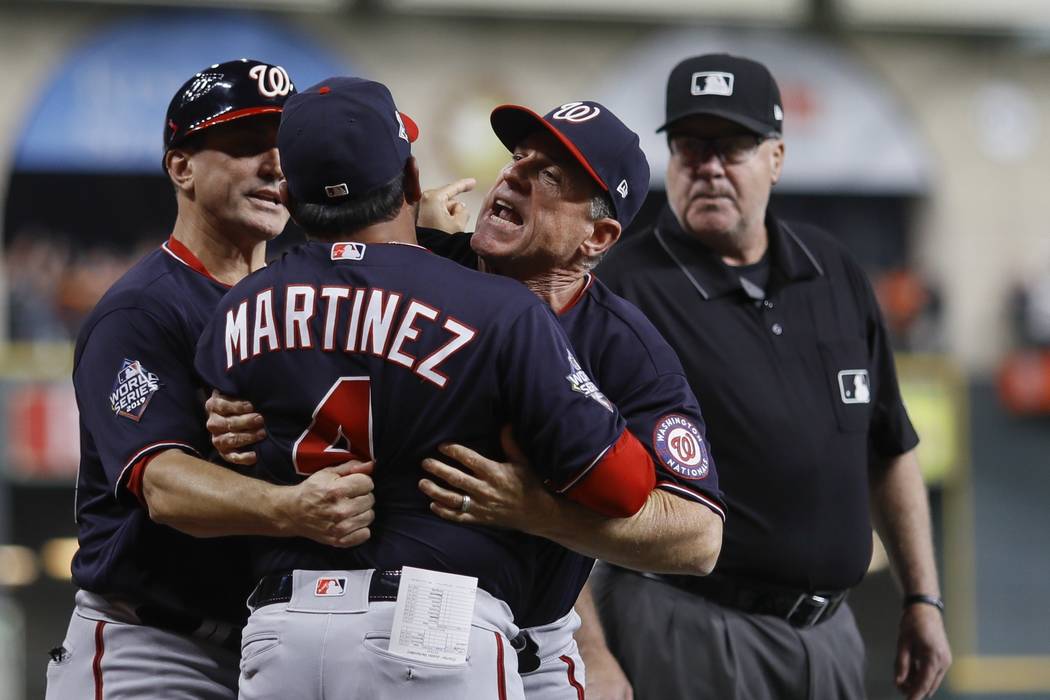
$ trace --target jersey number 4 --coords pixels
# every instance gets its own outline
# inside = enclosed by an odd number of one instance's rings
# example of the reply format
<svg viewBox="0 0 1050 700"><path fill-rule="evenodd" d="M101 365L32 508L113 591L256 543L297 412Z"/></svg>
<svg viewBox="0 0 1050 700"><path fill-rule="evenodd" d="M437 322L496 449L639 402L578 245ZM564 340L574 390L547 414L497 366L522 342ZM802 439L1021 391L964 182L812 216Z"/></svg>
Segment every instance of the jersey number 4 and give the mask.
<svg viewBox="0 0 1050 700"><path fill-rule="evenodd" d="M333 384L314 410L312 423L295 442L292 453L295 470L302 475L311 474L321 469L352 460L368 461L372 459L372 415L370 399L370 377L342 377Z"/></svg>

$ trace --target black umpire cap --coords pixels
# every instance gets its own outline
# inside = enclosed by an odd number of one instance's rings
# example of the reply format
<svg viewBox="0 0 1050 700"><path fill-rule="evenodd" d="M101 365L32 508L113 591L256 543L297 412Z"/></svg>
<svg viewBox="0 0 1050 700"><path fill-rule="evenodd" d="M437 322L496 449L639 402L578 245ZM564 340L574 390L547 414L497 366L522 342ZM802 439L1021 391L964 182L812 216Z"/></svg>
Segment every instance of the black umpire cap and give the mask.
<svg viewBox="0 0 1050 700"><path fill-rule="evenodd" d="M214 65L197 73L180 87L168 106L163 135L165 152L183 142L188 136L215 125L246 117L281 112L288 97L296 92L295 86L283 67L255 60L244 58Z"/></svg>
<svg viewBox="0 0 1050 700"><path fill-rule="evenodd" d="M695 115L707 115L719 117L741 125L762 136L781 135L783 125L783 111L780 91L770 71L761 63L745 58L724 54L706 54L685 59L672 70L667 83L666 112L665 122L657 131L664 131L683 118Z"/></svg>

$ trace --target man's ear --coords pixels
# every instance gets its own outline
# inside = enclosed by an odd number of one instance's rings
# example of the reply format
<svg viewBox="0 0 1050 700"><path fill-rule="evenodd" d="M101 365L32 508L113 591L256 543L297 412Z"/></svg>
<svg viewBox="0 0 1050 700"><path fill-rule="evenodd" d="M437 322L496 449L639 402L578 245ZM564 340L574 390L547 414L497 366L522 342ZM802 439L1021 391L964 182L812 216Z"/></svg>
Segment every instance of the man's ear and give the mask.
<svg viewBox="0 0 1050 700"><path fill-rule="evenodd" d="M779 180L781 175L785 154L785 145L783 140L777 139L774 145L774 148L770 156L772 160L771 164L772 182L775 185Z"/></svg>
<svg viewBox="0 0 1050 700"><path fill-rule="evenodd" d="M415 205L421 200L422 194L418 166L414 157L410 156L406 162L404 170L404 185L403 185L405 200L410 205Z"/></svg>
<svg viewBox="0 0 1050 700"><path fill-rule="evenodd" d="M164 164L170 179L177 190L187 195L191 194L193 190L193 162L188 151L177 148L173 148L166 153L164 159Z"/></svg>
<svg viewBox="0 0 1050 700"><path fill-rule="evenodd" d="M620 238L622 231L620 223L613 218L601 218L594 222L592 233L581 243L580 250L587 258L598 257L607 252Z"/></svg>

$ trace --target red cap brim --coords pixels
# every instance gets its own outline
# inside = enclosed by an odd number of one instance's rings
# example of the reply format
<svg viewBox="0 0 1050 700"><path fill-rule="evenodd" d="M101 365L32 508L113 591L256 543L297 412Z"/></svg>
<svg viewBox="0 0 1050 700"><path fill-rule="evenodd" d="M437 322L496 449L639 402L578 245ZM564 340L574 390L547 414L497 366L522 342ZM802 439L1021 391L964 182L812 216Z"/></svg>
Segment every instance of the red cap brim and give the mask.
<svg viewBox="0 0 1050 700"><path fill-rule="evenodd" d="M206 120L194 126L186 131L185 136L209 127L222 123L231 121L242 118L247 117L271 113L281 113L283 107L277 106L266 106L262 107L254 107L226 112Z"/></svg>
<svg viewBox="0 0 1050 700"><path fill-rule="evenodd" d="M609 187L597 173L583 154L569 138L538 114L524 106L507 104L498 106L490 114L490 122L495 133L508 150L512 151L525 137L537 130L536 126L544 128L556 137L585 170L604 190L608 191Z"/></svg>

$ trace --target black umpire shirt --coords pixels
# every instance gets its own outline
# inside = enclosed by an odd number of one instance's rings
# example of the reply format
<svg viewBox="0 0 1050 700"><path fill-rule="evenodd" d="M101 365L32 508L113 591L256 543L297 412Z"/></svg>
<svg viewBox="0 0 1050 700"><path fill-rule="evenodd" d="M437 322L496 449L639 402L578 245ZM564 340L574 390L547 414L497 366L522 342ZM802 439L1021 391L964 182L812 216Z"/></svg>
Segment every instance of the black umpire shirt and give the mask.
<svg viewBox="0 0 1050 700"><path fill-rule="evenodd" d="M640 307L679 354L692 389L704 405L712 447L729 510L718 572L806 590L838 590L853 586L863 577L872 555L867 471L912 448L919 442L902 402L888 339L874 295L864 273L836 240L820 230L767 217L769 275L744 276L684 231L666 205L654 227L618 243L598 269L598 275L612 290Z"/></svg>

